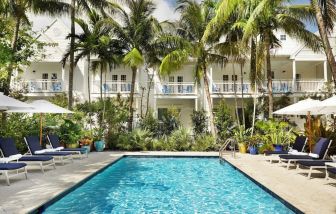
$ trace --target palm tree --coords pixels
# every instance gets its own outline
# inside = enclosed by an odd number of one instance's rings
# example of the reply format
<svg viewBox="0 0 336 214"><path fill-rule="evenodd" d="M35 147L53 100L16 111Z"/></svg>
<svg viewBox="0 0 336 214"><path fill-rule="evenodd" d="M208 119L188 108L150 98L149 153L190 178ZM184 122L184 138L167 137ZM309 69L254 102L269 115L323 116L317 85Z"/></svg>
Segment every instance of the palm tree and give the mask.
<svg viewBox="0 0 336 214"><path fill-rule="evenodd" d="M75 27L76 13L77 12L85 11L89 13L90 12L92 8L98 9L104 16L106 16L106 12L113 12L116 6L116 4L112 3L107 0L71 0L71 6L70 13L71 25L70 30L71 30L70 34L75 36L76 31ZM75 64L75 54L74 56L75 48L75 39L74 37L70 37L70 47L69 60L70 58L69 67L69 73L68 104L68 108L72 110L73 100L73 79ZM107 8L107 11L103 10Z"/></svg>
<svg viewBox="0 0 336 214"><path fill-rule="evenodd" d="M121 24L114 23L114 37L120 41L121 45L124 49L123 60L122 60L124 64L131 68L132 72L132 79L129 103L129 112L128 129L132 131L134 109L133 108L135 88L135 82L137 74L141 66L145 63L151 63L155 57L155 50L153 46L155 37L157 32L160 28L159 22L152 16L155 6L151 0L124 0L125 6L130 10L127 11L120 9Z"/></svg>
<svg viewBox="0 0 336 214"><path fill-rule="evenodd" d="M303 20L311 18L311 14L309 11L309 6L301 5L288 5L286 0L259 0L255 1L243 0L223 0L220 4L217 10L216 16L210 24L209 31L207 32L206 37L210 35L212 29L225 23L235 15L237 18L237 22L234 26L242 29L244 33L242 39L242 44L247 47L251 38L259 38L259 57L266 60L266 70L269 105L269 118L272 118L273 106L272 79L271 62L271 57L270 50L277 46L281 46L280 42L274 34L274 30L282 30L292 37L302 42L309 47L316 51L320 49L320 41L318 37L306 29Z"/></svg>
<svg viewBox="0 0 336 214"><path fill-rule="evenodd" d="M19 32L23 24L29 24L29 20L27 14L30 12L34 14L38 14L59 15L66 13L69 9L69 5L58 0L18 0L14 1L10 0L2 0L1 3L0 8L3 14L8 17L14 21L13 36L12 34L11 48L14 55L17 51L17 44L19 36ZM11 75L13 68L13 64L9 66L7 80L4 89L4 93L8 96L10 89Z"/></svg>
<svg viewBox="0 0 336 214"><path fill-rule="evenodd" d="M328 36L333 29L334 25L334 23L336 20L336 8L335 1L333 0L310 0L312 9L314 12L316 21L319 31L320 36L323 43L324 52L325 52L333 77L333 79L335 87L336 87L336 64L335 57L332 50L329 40Z"/></svg>
<svg viewBox="0 0 336 214"><path fill-rule="evenodd" d="M214 124L213 106L210 94L210 89L208 75L208 67L209 63L225 63L226 58L216 53L214 44L206 43L202 40L207 25L215 15L215 1L210 0L204 1L200 4L193 0L178 0L177 10L181 12L181 17L177 24L177 35L174 35L163 38L174 44L168 46L174 47L163 59L160 68L160 73L163 75L169 75L170 73L179 69L192 58L196 60L196 64L194 72L196 81L199 83L203 76L204 87L209 111L210 132L215 136L216 132ZM216 46L220 46L217 43Z"/></svg>
<svg viewBox="0 0 336 214"><path fill-rule="evenodd" d="M91 92L90 88L91 82L90 84L91 54L96 53L99 45L100 37L109 35L109 31L106 25L108 22L108 20L104 19L93 9L88 15L89 20L88 22L82 19L75 19L76 24L80 27L83 32L79 34L71 35L70 33L69 37L74 37L75 41L74 50L77 54L74 62L76 66L78 62L81 58L86 58L88 65L87 69L88 99L91 104ZM63 66L64 66L66 62L69 57L71 52L69 47L62 60Z"/></svg>

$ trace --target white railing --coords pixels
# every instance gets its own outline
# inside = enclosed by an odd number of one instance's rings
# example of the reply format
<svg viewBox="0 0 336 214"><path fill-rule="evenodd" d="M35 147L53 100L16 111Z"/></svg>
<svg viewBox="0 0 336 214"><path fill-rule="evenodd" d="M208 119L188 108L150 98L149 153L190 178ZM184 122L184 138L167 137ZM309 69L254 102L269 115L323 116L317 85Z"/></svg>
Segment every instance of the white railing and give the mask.
<svg viewBox="0 0 336 214"><path fill-rule="evenodd" d="M294 92L293 89L293 81L291 80L272 80L272 92L275 93L285 93ZM265 81L264 86L266 89L267 91L267 81Z"/></svg>
<svg viewBox="0 0 336 214"><path fill-rule="evenodd" d="M301 81L296 81L295 87L295 91L298 92L318 92L322 89L323 89L325 82L324 80L315 80L311 81L305 80L299 80Z"/></svg>
<svg viewBox="0 0 336 214"><path fill-rule="evenodd" d="M26 93L59 93L64 91L65 89L64 85L62 81L63 80L51 80L38 79L34 80L30 80L18 81L14 83L15 86L17 90L24 90L28 92Z"/></svg>
<svg viewBox="0 0 336 214"><path fill-rule="evenodd" d="M131 82L113 81L103 81L103 84L101 85L100 81L94 81L92 87L92 93L100 93L102 87L102 92L105 93L111 94L116 93L130 93L132 88L132 84ZM139 92L138 91L138 85L139 84L135 83L135 93Z"/></svg>
<svg viewBox="0 0 336 214"><path fill-rule="evenodd" d="M252 93L251 86L252 85L248 82L244 82L242 85L240 82L233 83L235 82L214 82L212 86L212 93L215 94L231 94L236 92L237 93L241 93L243 90L243 93Z"/></svg>
<svg viewBox="0 0 336 214"><path fill-rule="evenodd" d="M192 95L196 94L196 88L194 83L192 82L168 82L170 83L164 82L166 83L161 83L160 87L157 87L156 92L157 94L166 95Z"/></svg>

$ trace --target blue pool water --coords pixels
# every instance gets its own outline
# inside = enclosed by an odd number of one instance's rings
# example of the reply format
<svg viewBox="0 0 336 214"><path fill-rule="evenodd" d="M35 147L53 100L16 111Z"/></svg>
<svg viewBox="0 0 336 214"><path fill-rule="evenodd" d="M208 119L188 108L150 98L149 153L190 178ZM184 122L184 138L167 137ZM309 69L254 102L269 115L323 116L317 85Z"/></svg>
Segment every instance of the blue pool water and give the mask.
<svg viewBox="0 0 336 214"><path fill-rule="evenodd" d="M120 160L89 180L81 186L54 203L45 210L44 213L128 213L191 213L271 213L294 213L278 200L272 196L227 163L220 164L218 159L212 158L145 158L127 157Z"/></svg>

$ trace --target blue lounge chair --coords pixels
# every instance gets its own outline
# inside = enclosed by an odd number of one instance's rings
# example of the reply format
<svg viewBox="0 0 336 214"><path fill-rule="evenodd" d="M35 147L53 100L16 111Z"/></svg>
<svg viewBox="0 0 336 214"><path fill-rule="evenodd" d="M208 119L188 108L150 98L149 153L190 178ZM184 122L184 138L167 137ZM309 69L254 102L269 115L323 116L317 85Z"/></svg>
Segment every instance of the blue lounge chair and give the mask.
<svg viewBox="0 0 336 214"><path fill-rule="evenodd" d="M72 154L77 154L81 159L83 156L84 153L88 158L88 153L87 149L83 148L65 148L61 147L60 141L58 136L56 135L49 134L48 133L47 138L50 144L53 149L61 148L60 151L63 152L68 152Z"/></svg>
<svg viewBox="0 0 336 214"><path fill-rule="evenodd" d="M9 178L12 177L17 176L21 174L24 174L26 179L27 179L27 172L26 163L15 163L11 162L9 163L0 163L0 171L5 177L7 185L9 186L10 184ZM17 173L13 174L9 174L10 171L14 171ZM18 171L22 169L23 170L22 172Z"/></svg>
<svg viewBox="0 0 336 214"><path fill-rule="evenodd" d="M298 161L297 162L297 169L298 169L302 168L300 167L309 168L308 178L310 179L311 178L312 170L317 169L327 169L327 165L326 167L325 163L330 162L332 162L332 160L300 160Z"/></svg>
<svg viewBox="0 0 336 214"><path fill-rule="evenodd" d="M51 156L55 158L58 158L61 162L63 166L64 164L64 159L71 160L69 161L73 162L72 154L68 152L64 152L44 149L41 147L39 137L37 136L27 136L29 137L24 137L24 139L26 143L30 154L35 155L42 155Z"/></svg>
<svg viewBox="0 0 336 214"><path fill-rule="evenodd" d="M287 168L288 170L291 164L295 164L300 160L324 160L332 141L326 138L320 138L315 145L312 152L312 155L294 155L290 154L286 155L281 155L279 156L280 160L280 162L286 162L287 164Z"/></svg>
<svg viewBox="0 0 336 214"><path fill-rule="evenodd" d="M293 150L297 150L297 151L301 152L303 151L307 141L307 137L303 136L297 136L294 143L292 147ZM267 151L263 154L268 155L281 155L288 154L289 151Z"/></svg>
<svg viewBox="0 0 336 214"><path fill-rule="evenodd" d="M45 156L35 155L24 155L17 160L20 162L24 162L28 164L39 164L42 172L44 173L44 167L53 166L51 167L56 168L55 165L54 158L51 156L43 155ZM20 154L17 149L13 138L0 138L0 148L2 153L4 157L9 157Z"/></svg>

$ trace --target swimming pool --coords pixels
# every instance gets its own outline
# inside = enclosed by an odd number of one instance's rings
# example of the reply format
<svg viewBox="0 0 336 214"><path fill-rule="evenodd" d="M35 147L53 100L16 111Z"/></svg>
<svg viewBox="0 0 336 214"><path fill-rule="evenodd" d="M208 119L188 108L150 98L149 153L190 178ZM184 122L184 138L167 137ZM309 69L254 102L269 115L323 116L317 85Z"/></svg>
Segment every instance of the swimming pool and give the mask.
<svg viewBox="0 0 336 214"><path fill-rule="evenodd" d="M217 158L207 158L167 157L163 158L159 157L124 157L90 179L82 185L72 191L45 209L43 213L164 213L283 213L295 213L290 208L245 176L240 172L227 163L221 164Z"/></svg>

